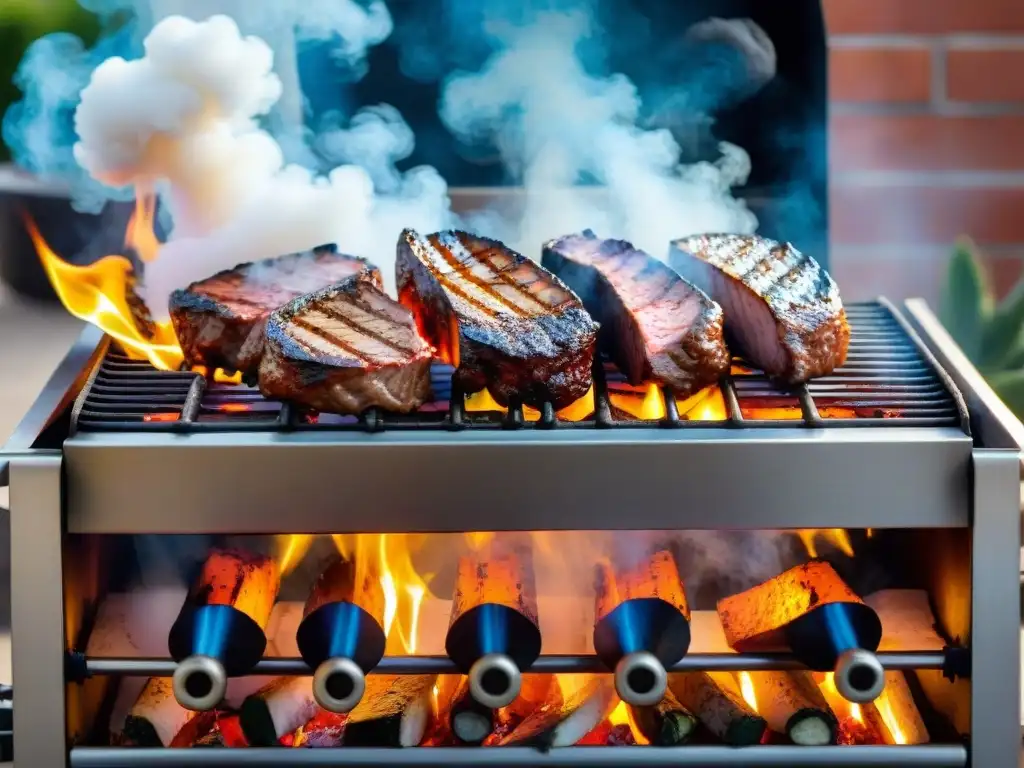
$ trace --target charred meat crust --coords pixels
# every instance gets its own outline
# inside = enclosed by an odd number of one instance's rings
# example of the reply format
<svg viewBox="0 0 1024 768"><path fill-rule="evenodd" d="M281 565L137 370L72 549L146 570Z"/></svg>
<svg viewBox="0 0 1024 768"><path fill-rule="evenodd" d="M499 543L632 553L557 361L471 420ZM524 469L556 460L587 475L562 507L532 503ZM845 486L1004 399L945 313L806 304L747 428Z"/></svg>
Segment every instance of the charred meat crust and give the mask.
<svg viewBox="0 0 1024 768"><path fill-rule="evenodd" d="M532 261L496 241L455 230L423 236L409 229L400 236L397 259L397 282L400 302L412 309L422 334L436 347L440 358L456 367L455 380L466 393L489 389L494 399L505 406L514 399L537 407L548 401L558 410L584 396L592 384L591 371L598 327L575 294L564 283Z"/></svg>
<svg viewBox="0 0 1024 768"><path fill-rule="evenodd" d="M622 240L601 240L589 230L581 233L546 242L541 263L568 284L581 298L585 307L601 324L600 341L632 385L653 379L670 386L678 395L687 396L716 383L729 369L731 357L724 341L722 309L702 291L687 282L662 262Z"/></svg>
<svg viewBox="0 0 1024 768"><path fill-rule="evenodd" d="M785 365L763 367L770 376L794 384L828 374L844 364L850 340L850 330L838 288L827 272L815 260L792 245L753 235L731 235L709 234L680 239L673 244L673 265L688 274L683 260L690 258L702 261L726 280L731 280L749 300L765 305L775 321L776 340L785 354ZM726 334L731 337L736 336L730 326L737 321L726 306ZM738 349L741 354L750 355L750 350ZM760 365L759 361L750 358L751 364Z"/></svg>
<svg viewBox="0 0 1024 768"><path fill-rule="evenodd" d="M357 415L370 407L405 413L415 410L430 398L430 369L433 349L417 334L412 313L382 293L375 275L363 271L336 285L297 298L272 314L267 322L264 354L259 369L259 386L264 396L291 400L320 411ZM311 313L320 315L319 322L307 318Z"/></svg>
<svg viewBox="0 0 1024 768"><path fill-rule="evenodd" d="M237 370L251 376L255 374L262 354L264 326L269 313L305 292L327 286L359 271L366 271L374 275L377 283L381 284L380 272L366 260L338 253L334 245L324 245L311 251L240 264L173 292L169 300L170 317L187 365ZM279 270L285 275L297 273L301 269L301 285L291 286L271 283L261 286L257 280L243 288L245 281L265 270L271 274Z"/></svg>

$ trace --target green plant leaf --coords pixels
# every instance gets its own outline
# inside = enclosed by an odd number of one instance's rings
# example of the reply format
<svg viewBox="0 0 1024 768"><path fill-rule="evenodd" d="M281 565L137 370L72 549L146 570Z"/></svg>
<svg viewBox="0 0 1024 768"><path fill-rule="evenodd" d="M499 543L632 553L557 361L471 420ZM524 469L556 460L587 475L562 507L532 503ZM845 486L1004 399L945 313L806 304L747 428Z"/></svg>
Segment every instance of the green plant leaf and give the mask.
<svg viewBox="0 0 1024 768"><path fill-rule="evenodd" d="M1018 343L1007 355L1003 361L1002 372L1013 371L1024 367L1024 344Z"/></svg>
<svg viewBox="0 0 1024 768"><path fill-rule="evenodd" d="M940 318L951 335L972 362L978 363L982 347L982 341L985 325L990 315L993 301L991 293L987 286L984 270L975 252L973 245L966 240L957 244L947 270L946 281L940 306Z"/></svg>
<svg viewBox="0 0 1024 768"><path fill-rule="evenodd" d="M1005 371L990 375L987 380L989 384L995 392L1018 418L1024 417L1024 369Z"/></svg>
<svg viewBox="0 0 1024 768"><path fill-rule="evenodd" d="M1022 363L1011 364L1009 357L1020 348L1021 332L1024 327L1024 278L1021 278L1007 297L1002 301L984 326L979 361L979 367L985 370L999 371L1020 368Z"/></svg>

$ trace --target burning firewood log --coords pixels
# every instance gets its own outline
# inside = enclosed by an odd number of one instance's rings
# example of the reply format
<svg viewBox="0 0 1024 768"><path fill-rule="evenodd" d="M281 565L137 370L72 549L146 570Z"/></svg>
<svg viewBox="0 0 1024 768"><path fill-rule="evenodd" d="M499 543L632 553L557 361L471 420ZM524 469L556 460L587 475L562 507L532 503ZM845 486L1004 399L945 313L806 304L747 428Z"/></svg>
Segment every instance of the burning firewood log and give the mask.
<svg viewBox="0 0 1024 768"><path fill-rule="evenodd" d="M748 673L755 687L759 715L764 717L772 731L786 735L795 745L820 746L837 743L838 722L821 692L808 672L765 671Z"/></svg>
<svg viewBox="0 0 1024 768"><path fill-rule="evenodd" d="M307 676L277 678L243 701L239 714L241 727L249 744L256 746L271 746L277 743L281 737L293 732L313 718L319 708L313 694L313 681Z"/></svg>
<svg viewBox="0 0 1024 768"><path fill-rule="evenodd" d="M875 654L881 640L882 628L878 615L857 596L828 563L813 559L746 591L718 601L718 611L729 647L741 652L778 650L788 646L799 660L815 671L835 671L836 687L842 696L852 702L865 703L874 700L884 688L884 671Z"/></svg>
<svg viewBox="0 0 1024 768"><path fill-rule="evenodd" d="M507 736L499 742L499 746L532 746L542 749L570 746L577 743L602 723L613 711L618 701L612 681L602 675L586 676L585 681L564 697L559 686L555 686L550 697L540 706L536 708Z"/></svg>
<svg viewBox="0 0 1024 768"><path fill-rule="evenodd" d="M633 746L637 743L630 726L624 723L614 724L606 720L599 725L582 739L575 744L579 746Z"/></svg>
<svg viewBox="0 0 1024 768"><path fill-rule="evenodd" d="M760 743L768 730L766 720L757 714L743 699L732 676L728 673L689 672L669 675L669 688L681 705L694 714L709 731L730 746L746 746Z"/></svg>
<svg viewBox="0 0 1024 768"><path fill-rule="evenodd" d="M540 653L541 643L532 555L528 547L492 542L480 550L460 558L449 626L445 647L449 657L469 679L469 690L475 700L486 707L499 708L511 704L519 694L521 687L521 671L533 663Z"/></svg>
<svg viewBox="0 0 1024 768"><path fill-rule="evenodd" d="M697 718L679 702L671 690L666 690L664 697L657 704L648 706L630 706L633 722L652 746L676 746L686 743L691 737L697 723Z"/></svg>
<svg viewBox="0 0 1024 768"><path fill-rule="evenodd" d="M272 558L234 550L215 550L208 557L169 634L170 655L178 662L173 678L173 695L182 706L197 711L209 711L221 702L227 690L227 677L244 675L260 660L268 644L265 632L280 586L280 571Z"/></svg>
<svg viewBox="0 0 1024 768"><path fill-rule="evenodd" d="M885 726L883 731L886 743L891 744L916 745L925 744L930 741L930 737L903 672L897 671L887 671L885 675L885 686L884 693L866 708L875 710Z"/></svg>
<svg viewBox="0 0 1024 768"><path fill-rule="evenodd" d="M338 713L348 712L358 704L366 686L365 674L378 664L385 652L386 638L383 628L385 607L385 599L376 568L362 566L342 557L329 565L318 578L307 599L296 639L303 660L315 670L312 682L312 691L317 703L326 710Z"/></svg>
<svg viewBox="0 0 1024 768"><path fill-rule="evenodd" d="M356 707L349 713L343 736L343 745L351 746L408 747L418 745L423 738L432 715L431 692L436 679L435 675L371 675L367 681L364 697Z"/></svg>
<svg viewBox="0 0 1024 768"><path fill-rule="evenodd" d="M448 710L449 730L457 743L469 745L481 745L497 732L510 733L538 707L543 705L557 686L554 675L525 674L522 678L522 685L519 696L506 708L489 708L476 701L471 695L468 678L463 677L451 700Z"/></svg>
<svg viewBox="0 0 1024 768"><path fill-rule="evenodd" d="M224 747L235 748L249 746L242 731L238 715L233 714L217 717L208 732L202 736L191 745L195 747L218 748Z"/></svg>
<svg viewBox="0 0 1024 768"><path fill-rule="evenodd" d="M348 714L334 713L320 708L313 718L296 730L292 744L293 747L314 748L332 748L342 746L345 728L348 718Z"/></svg>
<svg viewBox="0 0 1024 768"><path fill-rule="evenodd" d="M633 705L653 705L663 698L667 683L666 667L680 660L688 650L690 640L689 611L684 589L674 557L668 550L662 550L633 563L620 556L596 566L596 618L593 637L594 648L601 661L615 671L615 687L622 700Z"/></svg>
<svg viewBox="0 0 1024 768"><path fill-rule="evenodd" d="M122 736L124 742L133 746L143 747L172 746L190 746L212 722L212 718L185 708L175 699L172 682L166 678L150 678L129 712L124 724Z"/></svg>

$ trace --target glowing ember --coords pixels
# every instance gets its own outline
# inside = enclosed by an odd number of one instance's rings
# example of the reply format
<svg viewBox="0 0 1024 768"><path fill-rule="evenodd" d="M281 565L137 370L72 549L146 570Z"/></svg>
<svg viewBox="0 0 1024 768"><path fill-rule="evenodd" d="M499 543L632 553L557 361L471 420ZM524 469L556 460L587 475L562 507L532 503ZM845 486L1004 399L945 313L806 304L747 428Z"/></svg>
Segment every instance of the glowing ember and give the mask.
<svg viewBox="0 0 1024 768"><path fill-rule="evenodd" d="M174 422L179 420L181 414L174 412L162 412L158 413L145 414L142 421L149 422Z"/></svg>
<svg viewBox="0 0 1024 768"><path fill-rule="evenodd" d="M753 680L748 672L743 671L738 673L738 679L742 696L744 700L750 707L753 711L758 712L758 707L756 693Z"/></svg>
<svg viewBox="0 0 1024 768"><path fill-rule="evenodd" d="M244 403L224 403L214 406L214 410L222 412L231 413L247 412L251 409L249 405Z"/></svg>
<svg viewBox="0 0 1024 768"><path fill-rule="evenodd" d="M170 321L151 323L152 337L138 327L130 305L130 288L135 278L131 262L121 255L109 255L87 266L77 266L65 262L50 249L32 219L26 216L25 225L52 286L66 309L74 316L98 327L118 342L129 356L135 359L146 359L157 369L174 370L180 366L183 357ZM146 222L137 210L129 223L125 244L141 255L151 253L152 219Z"/></svg>
<svg viewBox="0 0 1024 768"><path fill-rule="evenodd" d="M820 539L830 544L848 557L853 557L854 551L848 533L843 529L810 529L796 531L796 535L800 538L810 558L820 557L816 542Z"/></svg>
<svg viewBox="0 0 1024 768"><path fill-rule="evenodd" d="M644 737L640 729L634 721L631 710L625 702L620 701L616 707L608 717L608 722L612 727L621 725L628 726L632 733L633 738L638 745L644 745L649 744L649 740Z"/></svg>

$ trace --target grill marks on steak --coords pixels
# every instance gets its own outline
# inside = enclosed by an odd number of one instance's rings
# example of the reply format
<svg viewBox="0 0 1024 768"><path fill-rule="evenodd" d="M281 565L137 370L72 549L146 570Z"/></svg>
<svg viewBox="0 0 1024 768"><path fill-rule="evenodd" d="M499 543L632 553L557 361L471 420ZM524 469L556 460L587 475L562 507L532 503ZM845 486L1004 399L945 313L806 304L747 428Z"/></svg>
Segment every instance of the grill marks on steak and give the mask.
<svg viewBox="0 0 1024 768"><path fill-rule="evenodd" d="M397 279L400 302L412 309L421 332L437 349L440 359L456 367L455 379L467 393L488 388L497 402L506 406L513 398L535 407L550 401L555 409L563 408L586 394L591 385L591 369L598 327L569 288L542 267L499 242L457 231L447 231L424 236L407 229L398 240Z"/></svg>
<svg viewBox="0 0 1024 768"><path fill-rule="evenodd" d="M221 272L173 293L170 298L170 316L187 364L237 370L249 375L255 374L262 354L265 322L271 313L293 299L339 282L359 272L370 273L377 284L381 284L380 272L365 260L338 253L334 246L323 246L313 250L245 264Z"/></svg>
<svg viewBox="0 0 1024 768"><path fill-rule="evenodd" d="M677 395L687 396L715 383L729 370L730 356L723 337L723 314L721 308L703 292L684 280L663 263L625 241L600 239L590 230L551 241L544 246L542 263L581 297L585 307L601 324L601 342L632 385L653 379L671 386Z"/></svg>
<svg viewBox="0 0 1024 768"><path fill-rule="evenodd" d="M432 349L418 334L412 313L383 293L374 275L363 271L339 284L295 299L272 314L267 322L265 348L259 371L259 388L265 396L290 400L321 411L345 414L358 414L373 406L401 414L413 411L429 399Z"/></svg>
<svg viewBox="0 0 1024 768"><path fill-rule="evenodd" d="M670 263L681 275L706 291L724 309L726 334L738 353L771 376L793 384L828 374L845 362L850 338L850 331L837 286L828 274L814 260L791 245L752 235L699 235L678 240L672 244Z"/></svg>

